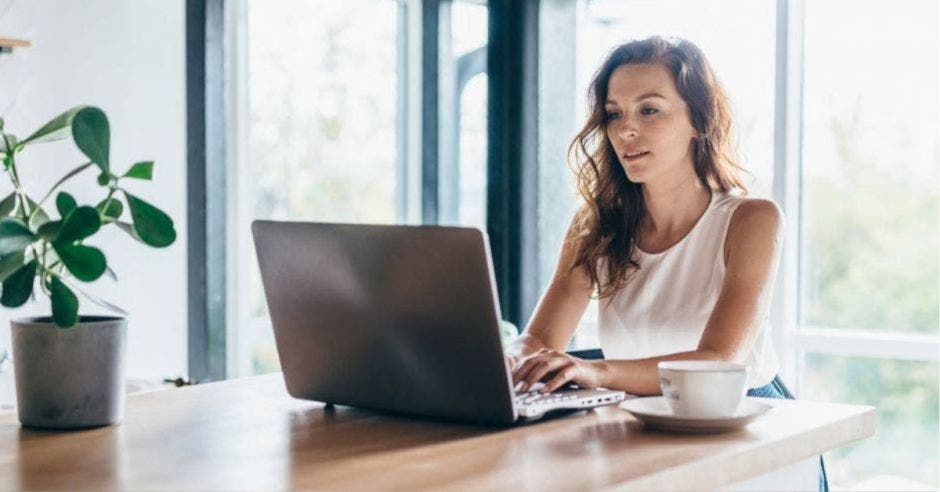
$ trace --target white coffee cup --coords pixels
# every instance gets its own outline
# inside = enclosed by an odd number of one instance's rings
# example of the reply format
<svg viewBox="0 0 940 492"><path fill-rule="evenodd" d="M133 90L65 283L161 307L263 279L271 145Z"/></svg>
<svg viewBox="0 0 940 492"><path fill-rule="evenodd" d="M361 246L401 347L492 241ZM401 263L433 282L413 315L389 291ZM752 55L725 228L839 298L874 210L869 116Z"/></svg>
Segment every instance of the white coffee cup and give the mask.
<svg viewBox="0 0 940 492"><path fill-rule="evenodd" d="M658 367L662 392L676 416L699 418L724 418L733 416L737 410L746 393L747 368L745 364L719 361L701 360L684 360L680 361L660 361Z"/></svg>

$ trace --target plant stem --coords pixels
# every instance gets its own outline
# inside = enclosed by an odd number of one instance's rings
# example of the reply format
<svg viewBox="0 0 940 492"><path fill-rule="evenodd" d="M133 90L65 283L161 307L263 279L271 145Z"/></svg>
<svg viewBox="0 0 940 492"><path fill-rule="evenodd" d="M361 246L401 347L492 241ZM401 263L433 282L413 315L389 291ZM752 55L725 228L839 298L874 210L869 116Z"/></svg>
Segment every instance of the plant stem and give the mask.
<svg viewBox="0 0 940 492"><path fill-rule="evenodd" d="M47 245L46 241L42 241L42 256L37 255L36 251L34 246L31 246L34 255L38 258L40 266L40 285L41 289L47 296L51 296L51 292L47 289L46 284L46 276L49 272L46 266L46 259Z"/></svg>
<svg viewBox="0 0 940 492"><path fill-rule="evenodd" d="M105 200L104 205L102 209L106 215L111 202L113 201L113 196L117 189L117 187L112 185L108 194Z"/></svg>
<svg viewBox="0 0 940 492"><path fill-rule="evenodd" d="M41 265L43 270L47 269L46 268L46 261L47 245L46 241L42 241L42 248Z"/></svg>
<svg viewBox="0 0 940 492"><path fill-rule="evenodd" d="M28 202L25 198L25 194L20 183L16 169L15 154L15 149L11 147L10 142L6 135L2 134L10 161L10 165L8 171L13 182L16 194L20 201L20 209L23 220L28 224L30 215L28 206Z"/></svg>
<svg viewBox="0 0 940 492"><path fill-rule="evenodd" d="M44 271L40 277L40 285L41 289L46 296L51 297L51 293L46 286L46 283L45 278L47 274L48 273Z"/></svg>

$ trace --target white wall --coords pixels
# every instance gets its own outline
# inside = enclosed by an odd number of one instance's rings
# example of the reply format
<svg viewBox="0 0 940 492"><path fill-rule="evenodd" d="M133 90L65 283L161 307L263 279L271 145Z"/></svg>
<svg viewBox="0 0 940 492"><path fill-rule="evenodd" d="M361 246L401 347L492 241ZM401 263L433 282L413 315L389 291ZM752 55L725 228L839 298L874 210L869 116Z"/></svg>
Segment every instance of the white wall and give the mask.
<svg viewBox="0 0 940 492"><path fill-rule="evenodd" d="M154 181L127 183L129 189L168 213L174 219L178 239L170 248L156 249L139 244L111 225L87 242L102 249L119 278L118 284L105 277L87 286L89 291L130 311L126 368L128 377L151 379L185 374L187 330L186 231L185 5L181 0L0 0L0 37L27 38L34 46L0 56L0 114L6 121L6 131L24 137L63 110L79 104L97 105L107 112L111 125L111 168L121 173L135 161L155 160ZM68 170L85 161L69 140L26 149L18 163L21 180L36 199ZM90 170L64 185L82 204L95 204L104 198L103 190L94 183L95 173ZM9 318L36 313L47 314L47 302L12 310L0 307L0 348L9 347ZM82 315L107 312L80 298ZM4 174L0 178L0 194L6 195L12 187ZM54 201L44 208L54 210Z"/></svg>

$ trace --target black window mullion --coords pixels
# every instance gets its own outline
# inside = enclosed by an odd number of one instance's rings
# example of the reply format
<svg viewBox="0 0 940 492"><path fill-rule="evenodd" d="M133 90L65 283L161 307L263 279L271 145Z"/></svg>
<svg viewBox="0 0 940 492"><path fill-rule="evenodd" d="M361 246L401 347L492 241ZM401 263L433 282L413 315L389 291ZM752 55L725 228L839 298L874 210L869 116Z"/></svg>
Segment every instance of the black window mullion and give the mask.
<svg viewBox="0 0 940 492"><path fill-rule="evenodd" d="M226 174L225 157L224 60L224 0L186 0L187 166L188 343L188 376L198 381L226 379L225 260L226 215L225 204Z"/></svg>
<svg viewBox="0 0 940 492"><path fill-rule="evenodd" d="M443 0L421 0L421 23L422 27L421 42L421 79L422 83L421 116L421 206L422 224L436 224L439 220L439 152L440 98L438 82L441 69L440 65L439 46L441 34L441 4Z"/></svg>
<svg viewBox="0 0 940 492"><path fill-rule="evenodd" d="M537 302L538 292L538 248L537 244L538 176L537 92L538 42L538 0L493 0L489 2L488 83L488 160L487 225L503 317L521 328Z"/></svg>

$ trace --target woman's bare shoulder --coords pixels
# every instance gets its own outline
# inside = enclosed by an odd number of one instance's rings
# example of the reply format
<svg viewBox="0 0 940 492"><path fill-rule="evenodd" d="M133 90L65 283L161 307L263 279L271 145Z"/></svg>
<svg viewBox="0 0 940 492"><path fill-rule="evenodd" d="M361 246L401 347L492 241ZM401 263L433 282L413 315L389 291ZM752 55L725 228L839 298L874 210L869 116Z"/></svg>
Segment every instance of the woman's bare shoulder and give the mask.
<svg viewBox="0 0 940 492"><path fill-rule="evenodd" d="M752 227L756 225L764 224L765 225L782 224L784 217L782 210L777 203L770 199L750 197L744 197L734 212L731 219L731 225L744 225Z"/></svg>
<svg viewBox="0 0 940 492"><path fill-rule="evenodd" d="M772 200L760 198L743 198L732 215L726 237L725 260L727 261L732 251L750 250L755 249L759 250L772 249L779 243L783 232L784 216L780 207Z"/></svg>

